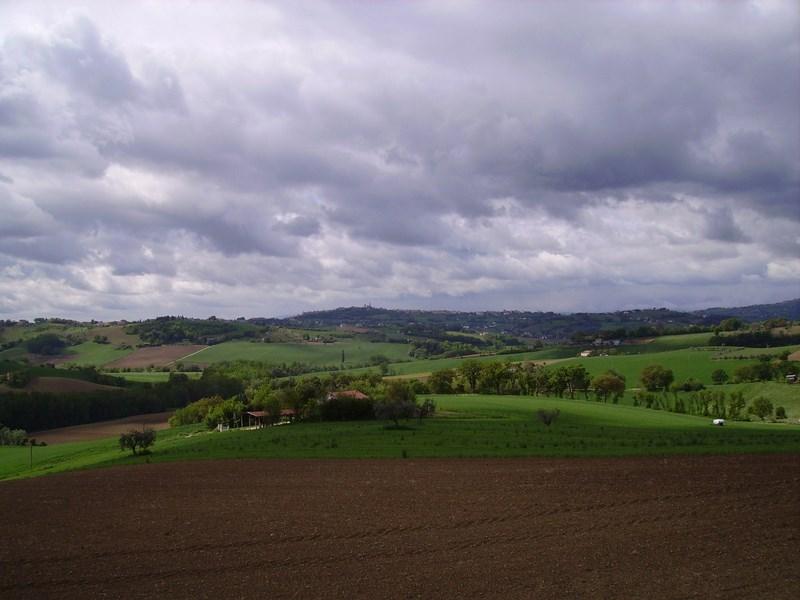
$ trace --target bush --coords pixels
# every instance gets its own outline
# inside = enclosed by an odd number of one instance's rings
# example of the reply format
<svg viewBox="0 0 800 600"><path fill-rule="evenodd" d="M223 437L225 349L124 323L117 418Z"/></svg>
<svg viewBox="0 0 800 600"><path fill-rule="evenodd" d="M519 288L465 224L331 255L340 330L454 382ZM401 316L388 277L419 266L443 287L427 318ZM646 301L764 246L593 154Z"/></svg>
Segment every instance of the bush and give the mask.
<svg viewBox="0 0 800 600"><path fill-rule="evenodd" d="M541 409L537 411L537 419L542 423L548 427L557 419L560 414L560 409Z"/></svg>
<svg viewBox="0 0 800 600"><path fill-rule="evenodd" d="M9 446L24 445L28 440L26 431L22 429L11 429L0 424L0 446Z"/></svg>
<svg viewBox="0 0 800 600"><path fill-rule="evenodd" d="M49 333L45 333L37 336L27 341L25 345L28 352L35 354L48 355L57 355L67 346L66 342L55 334Z"/></svg>
<svg viewBox="0 0 800 600"><path fill-rule="evenodd" d="M153 445L156 439L156 432L152 429L146 428L140 431L138 430L131 430L127 433L121 434L119 440L121 451L129 449L132 451L133 455L137 455L137 447L142 454L146 452L149 447Z"/></svg>
<svg viewBox="0 0 800 600"><path fill-rule="evenodd" d="M778 419L786 419L787 417L785 409L783 406L778 406L775 410L775 418Z"/></svg>

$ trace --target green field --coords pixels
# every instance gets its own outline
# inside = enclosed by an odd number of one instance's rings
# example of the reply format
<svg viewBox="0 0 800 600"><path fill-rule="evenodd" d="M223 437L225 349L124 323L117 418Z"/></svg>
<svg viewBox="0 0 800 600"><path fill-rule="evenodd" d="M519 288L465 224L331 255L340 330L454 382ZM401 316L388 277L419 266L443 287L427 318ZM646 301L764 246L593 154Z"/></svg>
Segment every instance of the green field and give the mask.
<svg viewBox="0 0 800 600"><path fill-rule="evenodd" d="M83 342L85 343L70 347L65 350L65 354L70 356L75 355L68 362L80 365L101 366L128 355L134 351L131 349L121 350L110 344L100 344L93 342Z"/></svg>
<svg viewBox="0 0 800 600"><path fill-rule="evenodd" d="M398 361L408 359L408 353L411 348L409 344L383 343L375 343L353 340L347 340L328 344L314 343L259 343L240 341L225 342L212 346L193 355L189 358L181 361L185 364L210 364L238 360L250 360L275 364L300 362L318 366L338 366L342 364L342 352L344 352L344 367L366 364L376 355L386 356L390 361Z"/></svg>
<svg viewBox="0 0 800 600"><path fill-rule="evenodd" d="M800 420L800 385L789 385L785 383L769 382L748 382L750 383L728 384L720 386L712 386L711 389L724 391L728 393L735 391L741 391L748 403L753 399L760 396L770 400L775 407L780 406L785 407L788 418Z"/></svg>
<svg viewBox="0 0 800 600"><path fill-rule="evenodd" d="M108 375L122 378L128 381L134 382L151 383L157 383L169 381L170 372L153 371L151 372L111 372L105 373ZM186 372L185 375L191 379L199 379L203 373L199 372Z"/></svg>
<svg viewBox="0 0 800 600"><path fill-rule="evenodd" d="M564 356L564 348L554 348L518 353L474 356L451 358L413 360L400 363L389 364L390 375L413 377L424 377L435 371L458 368L465 360L473 360L479 362L488 362L492 361L509 362L536 361L553 360ZM370 369L349 369L348 371L354 373L364 372ZM569 348L569 356L573 356L574 352Z"/></svg>
<svg viewBox="0 0 800 600"><path fill-rule="evenodd" d="M303 423L250 431L208 432L196 425L161 432L151 455L133 458L119 451L115 439L34 448L34 468L29 468L29 448L0 447L0 479L30 476L88 467L180 460L254 457L263 458L347 458L561 456L584 456L662 455L697 453L800 452L800 425L732 422L722 428L710 425L710 419L630 407L580 401L510 396L463 395L459 396L434 396L439 410L438 416L418 424L412 420L404 429L387 429L382 422ZM535 419L535 411L541 408L558 408L562 414L550 428L546 427Z"/></svg>
<svg viewBox="0 0 800 600"><path fill-rule="evenodd" d="M619 355L569 359L558 365L581 364L594 376L611 369L615 370L626 377L628 387L639 387L641 371L649 365L658 364L674 371L675 382L680 383L691 378L708 385L712 383L710 374L717 369L724 369L731 377L736 367L753 363L756 359L718 359L718 350L711 348L699 348L667 351L654 354ZM742 349L740 353L754 356L764 351L764 349ZM779 353L782 349L770 349L770 353ZM797 348L792 346L782 350Z"/></svg>
<svg viewBox="0 0 800 600"><path fill-rule="evenodd" d="M705 333L698 333L671 335L657 337L643 343L631 344L625 344L617 347L626 354L663 352L664 351L707 346L712 334L707 332Z"/></svg>

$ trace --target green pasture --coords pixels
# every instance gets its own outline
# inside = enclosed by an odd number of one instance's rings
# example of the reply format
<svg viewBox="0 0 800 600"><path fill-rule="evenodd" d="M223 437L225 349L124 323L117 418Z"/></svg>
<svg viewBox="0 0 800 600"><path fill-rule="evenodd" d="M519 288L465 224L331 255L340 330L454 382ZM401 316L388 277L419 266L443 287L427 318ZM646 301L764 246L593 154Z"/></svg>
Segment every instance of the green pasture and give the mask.
<svg viewBox="0 0 800 600"><path fill-rule="evenodd" d="M153 371L151 372L108 372L105 374L116 377L119 377L131 382L152 383L159 383L168 381L170 376L170 372ZM188 372L183 373L191 379L199 379L203 373L200 372Z"/></svg>
<svg viewBox="0 0 800 600"><path fill-rule="evenodd" d="M0 479L32 476L82 468L148 462L234 458L368 458L565 456L570 457L723 453L800 452L800 425L731 422L724 427L712 427L710 419L630 407L574 400L509 396L460 395L456 396L432 396L438 407L438 416L419 423L410 420L400 429L387 428L386 423L374 421L331 423L301 423L248 431L208 432L200 426L188 426L160 432L151 455L136 457L120 452L115 439L34 448L34 465L30 467L29 448L0 447ZM535 416L537 409L560 409L560 416L549 428L539 422Z"/></svg>
<svg viewBox="0 0 800 600"><path fill-rule="evenodd" d="M386 356L390 361L400 361L408 358L408 353L411 347L407 344L387 343L376 343L354 340L344 340L329 344L315 343L267 343L240 341L230 341L211 346L179 362L186 364L210 364L227 361L249 360L275 364L300 362L318 366L337 366L342 364L342 352L344 352L344 367L350 367L366 363L375 356L380 355Z"/></svg>
<svg viewBox="0 0 800 600"><path fill-rule="evenodd" d="M4 350L0 352L0 361L4 360L13 361L17 361L21 360L26 357L27 353L24 347L19 346L15 346Z"/></svg>
<svg viewBox="0 0 800 600"><path fill-rule="evenodd" d="M124 357L133 352L133 349L119 349L111 344L100 344L89 341L66 349L65 354L71 356L68 362L80 365L97 366L101 366Z"/></svg>
<svg viewBox="0 0 800 600"><path fill-rule="evenodd" d="M389 364L390 375L413 377L416 376L421 377L426 376L435 371L447 369L456 369L468 360L483 362L497 361L504 362L516 362L553 360L564 356L564 348L552 348L519 353L486 355L435 359L421 359ZM369 369L350 369L349 372L356 373L368 370ZM568 356L572 356L576 353L570 348Z"/></svg>
<svg viewBox="0 0 800 600"><path fill-rule="evenodd" d="M717 369L724 369L731 377L738 366L752 364L755 358L737 359L718 359L718 349L710 348L697 348L675 350L651 354L622 355L576 358L561 362L559 366L571 364L581 364L594 376L609 370L614 370L625 376L629 388L639 387L641 371L649 365L658 364L673 371L677 384L691 378L708 385L712 384L711 375ZM742 355L754 356L764 349L742 349ZM773 353L777 353L782 349L771 349ZM782 350L793 349L797 347L787 347Z"/></svg>
<svg viewBox="0 0 800 600"><path fill-rule="evenodd" d="M782 406L785 408L788 418L800 420L800 384L791 385L781 382L749 382L736 384L726 384L719 386L710 386L710 389L724 391L728 394L734 391L741 391L748 404L757 397L763 397L771 401L774 407Z"/></svg>
<svg viewBox="0 0 800 600"><path fill-rule="evenodd" d="M672 350L707 346L712 334L705 331L705 333L697 333L660 336L644 342L635 344L624 344L618 347L619 350L627 354L640 354L662 352Z"/></svg>

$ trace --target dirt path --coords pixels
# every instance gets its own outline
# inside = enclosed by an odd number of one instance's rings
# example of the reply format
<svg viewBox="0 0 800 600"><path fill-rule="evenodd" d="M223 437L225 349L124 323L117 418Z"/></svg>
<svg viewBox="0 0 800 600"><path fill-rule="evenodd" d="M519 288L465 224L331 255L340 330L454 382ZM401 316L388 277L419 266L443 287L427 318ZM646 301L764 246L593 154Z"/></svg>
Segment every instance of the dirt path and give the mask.
<svg viewBox="0 0 800 600"><path fill-rule="evenodd" d="M34 432L29 435L39 441L43 441L49 444L54 444L84 441L88 441L116 436L133 428L140 428L145 425L156 430L161 430L169 427L168 420L173 413L169 411L165 412L140 415L120 419Z"/></svg>
<svg viewBox="0 0 800 600"><path fill-rule="evenodd" d="M4 520L4 542L0 547L0 597L15 598L378 598L503 598L794 599L800 586L800 455L624 459L394 460L264 460L176 463L79 472L0 484L0 514L15 516Z"/></svg>

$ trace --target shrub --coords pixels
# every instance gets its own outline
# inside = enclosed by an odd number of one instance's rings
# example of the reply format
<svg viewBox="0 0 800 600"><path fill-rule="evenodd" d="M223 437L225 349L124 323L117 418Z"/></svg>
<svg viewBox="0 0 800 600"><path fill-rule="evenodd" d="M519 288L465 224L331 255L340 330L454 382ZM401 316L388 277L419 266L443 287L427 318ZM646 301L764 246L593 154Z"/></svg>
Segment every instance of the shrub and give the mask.
<svg viewBox="0 0 800 600"><path fill-rule="evenodd" d="M537 419L546 426L548 427L557 419L560 414L560 409L541 409L537 411Z"/></svg>
<svg viewBox="0 0 800 600"><path fill-rule="evenodd" d="M785 409L783 406L778 406L775 410L775 418L778 419L786 419L787 417Z"/></svg>

